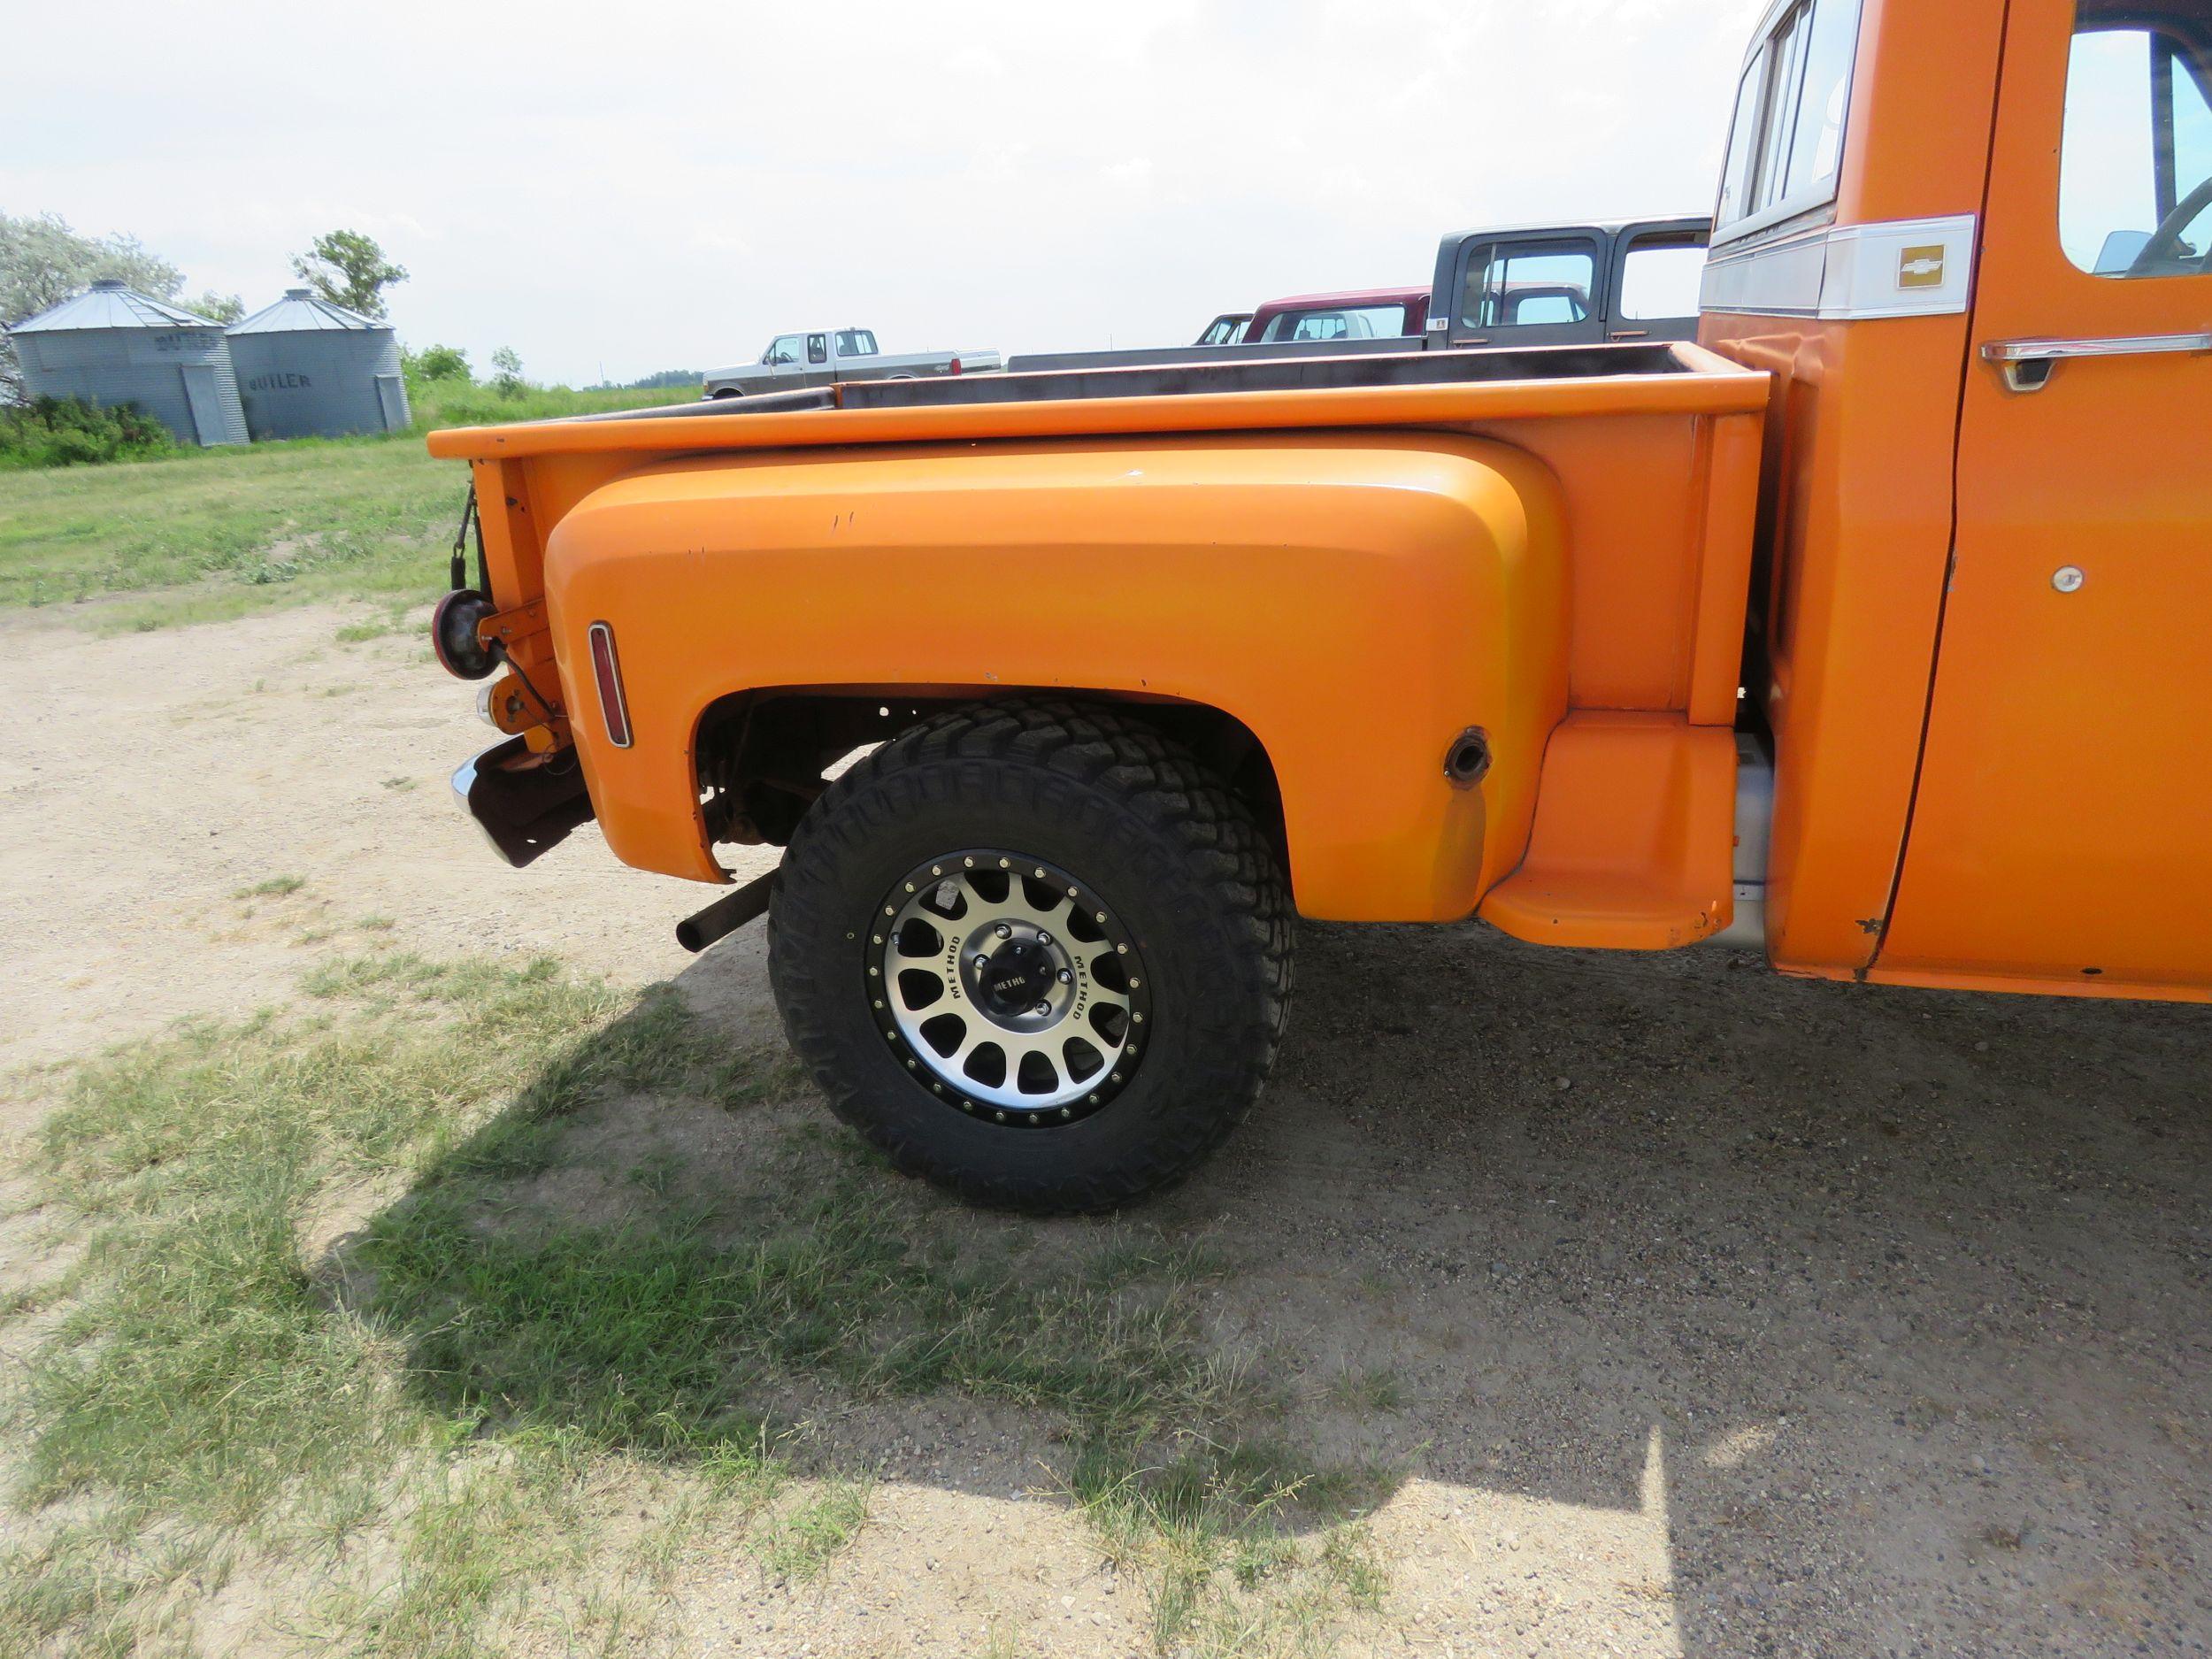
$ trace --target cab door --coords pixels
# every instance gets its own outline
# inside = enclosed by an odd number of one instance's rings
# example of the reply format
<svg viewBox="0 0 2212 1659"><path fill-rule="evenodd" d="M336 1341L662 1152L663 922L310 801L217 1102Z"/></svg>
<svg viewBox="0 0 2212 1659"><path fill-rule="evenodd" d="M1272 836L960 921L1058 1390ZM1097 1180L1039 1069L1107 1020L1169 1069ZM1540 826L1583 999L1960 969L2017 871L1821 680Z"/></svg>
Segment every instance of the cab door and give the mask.
<svg viewBox="0 0 2212 1659"><path fill-rule="evenodd" d="M1603 261L1595 233L1515 234L1471 241L1459 250L1449 291L1458 302L1447 332L1450 346L1525 346L1594 342L1604 338Z"/></svg>
<svg viewBox="0 0 2212 1659"><path fill-rule="evenodd" d="M2212 985L2212 0L2047 2L2010 7L1959 436L1955 542L1922 763L1900 880L1876 965L1878 975L2032 981L2040 987L2203 996Z"/></svg>

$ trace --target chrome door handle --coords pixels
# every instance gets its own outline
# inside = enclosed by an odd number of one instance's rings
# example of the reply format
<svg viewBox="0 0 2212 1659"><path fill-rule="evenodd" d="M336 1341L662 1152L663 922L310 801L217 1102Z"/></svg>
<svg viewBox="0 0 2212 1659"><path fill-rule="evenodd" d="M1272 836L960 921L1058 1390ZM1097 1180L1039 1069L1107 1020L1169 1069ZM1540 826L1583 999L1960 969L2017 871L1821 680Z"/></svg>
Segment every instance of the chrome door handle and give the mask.
<svg viewBox="0 0 2212 1659"><path fill-rule="evenodd" d="M1998 365L2008 389L2017 392L2039 391L2048 380L2058 362L2067 359L2212 351L2212 331L2194 333L2120 337L2062 339L2049 338L1984 342L1979 350L1984 359Z"/></svg>

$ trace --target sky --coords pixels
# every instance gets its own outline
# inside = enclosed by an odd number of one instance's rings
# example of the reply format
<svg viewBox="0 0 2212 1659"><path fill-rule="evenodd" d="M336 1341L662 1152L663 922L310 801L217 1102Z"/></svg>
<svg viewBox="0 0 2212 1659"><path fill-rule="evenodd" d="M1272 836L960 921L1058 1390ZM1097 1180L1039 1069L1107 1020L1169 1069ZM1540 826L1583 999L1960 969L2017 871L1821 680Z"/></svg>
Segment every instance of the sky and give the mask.
<svg viewBox="0 0 2212 1659"><path fill-rule="evenodd" d="M0 211L59 213L83 233L130 233L185 271L188 290L234 292L257 309L290 283L289 259L324 230L365 230L411 274L390 294L390 316L409 345L461 345L480 368L501 345L518 350L531 379L577 383L754 359L774 333L849 324L876 328L885 349L1048 350L1187 342L1217 312L1302 291L1427 283L1443 235L1486 224L1709 211L1736 71L1763 0L984 0L893 4L736 0L517 6L389 0L365 8L234 4L204 11L108 0L96 7L29 7L10 20L0 103Z"/></svg>

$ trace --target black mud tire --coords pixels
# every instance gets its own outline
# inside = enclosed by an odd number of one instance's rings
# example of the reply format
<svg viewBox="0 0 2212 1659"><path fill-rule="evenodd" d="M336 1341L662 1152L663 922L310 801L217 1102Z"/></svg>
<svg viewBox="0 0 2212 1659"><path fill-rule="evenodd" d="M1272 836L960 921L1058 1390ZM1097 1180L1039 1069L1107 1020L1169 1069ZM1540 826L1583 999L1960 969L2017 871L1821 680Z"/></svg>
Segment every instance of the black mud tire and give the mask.
<svg viewBox="0 0 2212 1659"><path fill-rule="evenodd" d="M1273 849L1246 806L1187 751L1141 721L1107 707L1025 700L972 705L941 715L889 741L840 777L807 812L787 848L771 914L770 976L787 1032L837 1114L905 1170L986 1206L1044 1215L1116 1208L1179 1181L1217 1147L1252 1106L1273 1060L1290 996L1293 908ZM1151 976L1152 1033L1125 1087L1102 1108L1068 1124L1019 1128L961 1114L906 1070L873 1016L865 978L869 931L888 891L919 864L968 847L1008 847L1070 872L1114 909Z"/></svg>

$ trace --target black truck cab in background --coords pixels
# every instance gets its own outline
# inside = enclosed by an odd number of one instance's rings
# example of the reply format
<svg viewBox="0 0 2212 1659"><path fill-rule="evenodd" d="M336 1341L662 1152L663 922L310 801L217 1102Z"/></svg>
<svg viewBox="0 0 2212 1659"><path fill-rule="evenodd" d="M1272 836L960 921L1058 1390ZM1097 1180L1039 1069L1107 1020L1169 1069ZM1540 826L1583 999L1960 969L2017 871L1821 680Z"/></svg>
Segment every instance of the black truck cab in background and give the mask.
<svg viewBox="0 0 2212 1659"><path fill-rule="evenodd" d="M1447 235L1439 248L1425 342L1430 348L1598 343L1609 342L1694 340L1697 332L1699 288L1711 223L1703 216L1601 223L1494 227Z"/></svg>

